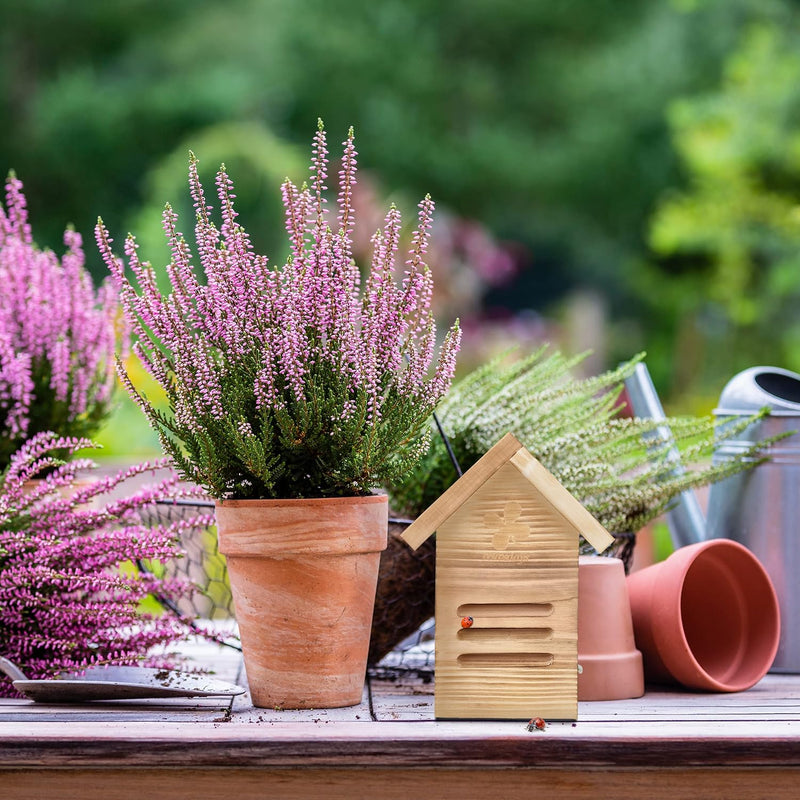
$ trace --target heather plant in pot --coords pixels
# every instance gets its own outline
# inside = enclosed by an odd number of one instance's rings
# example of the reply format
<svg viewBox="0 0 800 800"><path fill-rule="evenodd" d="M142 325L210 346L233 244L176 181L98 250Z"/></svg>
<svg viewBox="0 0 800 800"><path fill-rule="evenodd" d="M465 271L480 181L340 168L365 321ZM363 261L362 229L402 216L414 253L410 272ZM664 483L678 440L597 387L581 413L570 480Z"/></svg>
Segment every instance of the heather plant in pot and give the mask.
<svg viewBox="0 0 800 800"><path fill-rule="evenodd" d="M9 465L11 455L28 439L46 430L68 437L92 437L108 414L114 381L114 349L124 348L124 332L119 327L120 318L116 292L110 282L95 290L85 264L81 236L69 228L63 236L67 251L60 260L52 251L39 249L34 243L21 181L12 172L6 183L6 205L0 204L0 384L0 471Z"/></svg>
<svg viewBox="0 0 800 800"><path fill-rule="evenodd" d="M356 157L352 129L343 145L335 220L326 207L328 160L325 133L321 123L314 139L310 183L299 187L287 180L282 187L291 252L286 264L275 266L256 253L234 210L232 185L223 165L216 179L222 225L215 225L191 155L188 179L197 214L195 233L202 273L198 278L174 213L168 205L162 218L173 256L168 271L172 291L160 294L154 270L140 259L133 236L125 244L131 278L113 253L109 236L101 220L96 231L99 246L120 290L123 307L136 335L135 352L166 392L170 410L160 411L138 392L120 365L121 378L158 433L163 446L185 478L204 487L215 498L220 550L226 555L251 692L255 705L270 707L327 707L357 704L361 698L379 557L386 541L387 499L372 490L406 473L428 446L427 419L450 385L461 335L456 322L437 351L437 332L430 308L432 277L425 260L433 204L428 196L421 202L418 223L402 277L396 278L401 219L395 207L388 211L383 229L373 235L373 259L363 275L352 257L353 208L351 200L356 178Z"/></svg>
<svg viewBox="0 0 800 800"><path fill-rule="evenodd" d="M20 666L31 679L50 678L62 671L77 671L89 666L141 664L161 668L175 665L168 648L194 633L189 621L170 611L147 613L142 602L153 594L172 605L191 591L190 584L131 569L131 562L142 558L162 562L180 556L179 539L182 532L212 522L206 515L165 525L145 525L141 515L160 498L188 498L198 491L181 486L175 473L115 499L108 495L127 480L143 475L165 463L140 464L82 486L75 486L75 473L93 466L87 458L64 461L56 456L93 446L88 440L59 437L51 433L39 433L12 455L9 466L0 476L0 654ZM0 696L16 695L10 681L0 675ZM33 490L28 485L31 479L46 472L46 478Z"/></svg>

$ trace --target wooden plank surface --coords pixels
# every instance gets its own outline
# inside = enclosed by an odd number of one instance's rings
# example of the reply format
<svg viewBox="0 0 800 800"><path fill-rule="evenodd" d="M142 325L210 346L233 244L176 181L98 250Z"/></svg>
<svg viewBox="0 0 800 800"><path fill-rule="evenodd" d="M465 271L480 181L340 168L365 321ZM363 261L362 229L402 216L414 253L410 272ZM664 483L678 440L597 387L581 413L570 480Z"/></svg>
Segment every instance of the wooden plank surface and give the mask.
<svg viewBox="0 0 800 800"><path fill-rule="evenodd" d="M253 707L249 693L234 698L231 721L236 724L244 724L277 723L281 724L294 723L328 724L332 722L349 722L372 721L368 691L365 687L361 703L355 706L341 708L304 710L300 711L288 709L284 710L257 708Z"/></svg>
<svg viewBox="0 0 800 800"><path fill-rule="evenodd" d="M776 770L765 776L762 771L744 768L711 769L627 770L600 769L589 765L580 770L524 768L468 770L408 769L383 769L355 771L351 769L275 770L252 770L234 766L227 769L187 769L117 770L112 776L101 770L51 770L34 773L17 770L1 774L4 798L34 798L38 800L86 800L94 789L105 800L161 800L228 800L232 797L295 800L322 798L329 800L407 800L411 798L461 800L484 796L512 800L565 797L583 800L610 798L617 800L674 800L687 797L715 800L766 798L773 800L797 800L800 775L798 767Z"/></svg>
<svg viewBox="0 0 800 800"><path fill-rule="evenodd" d="M326 797L339 797L350 784L350 798L369 795L389 769L396 776L380 797L399 796L399 786L420 796L470 796L468 773L489 790L493 773L504 798L547 784L573 786L579 798L599 790L601 773L608 777L601 796L631 797L642 791L641 775L651 776L647 796L659 797L664 786L709 788L698 796L716 797L710 787L726 787L729 775L740 774L741 782L730 796L740 796L757 774L771 797L784 797L781 781L796 781L800 767L800 676L768 676L753 689L739 694L696 694L653 689L640 699L580 704L577 722L548 722L545 731L527 731L526 721L437 721L433 719L432 686L413 679L370 681L361 704L348 709L295 712L253 708L245 695L227 705L218 701L180 701L53 707L16 700L0 701L0 779L5 797L87 797L102 785L121 793L104 796L158 797L146 789L155 774L162 776L161 787L173 787L172 797L190 796L180 784L187 774L209 774L209 785L202 784L204 798L217 797L214 781L245 791L252 780L290 796L315 796L325 774L331 788ZM238 654L198 647L194 658L228 676L241 667ZM138 795L122 794L127 781L141 789ZM521 771L531 773L525 781L518 780Z"/></svg>
<svg viewBox="0 0 800 800"><path fill-rule="evenodd" d="M800 676L790 678L768 675L756 686L746 692L723 694L684 693L674 690L652 688L641 698L603 702L579 702L578 728L585 728L584 722L604 722L621 724L646 721L662 722L666 720L689 723L718 720L747 722L754 719L766 722L785 720L800 720ZM394 721L430 720L432 716L433 686L410 678L404 680L372 682L372 702L374 714L378 720Z"/></svg>
<svg viewBox="0 0 800 800"><path fill-rule="evenodd" d="M36 703L23 699L0 699L0 723L20 724L27 723L31 725L46 721L51 721L71 725L77 722L111 723L137 721L154 723L175 722L210 722L229 713L232 700L228 698L212 698L196 699L171 698L113 702L97 702L89 704L62 704L56 705Z"/></svg>

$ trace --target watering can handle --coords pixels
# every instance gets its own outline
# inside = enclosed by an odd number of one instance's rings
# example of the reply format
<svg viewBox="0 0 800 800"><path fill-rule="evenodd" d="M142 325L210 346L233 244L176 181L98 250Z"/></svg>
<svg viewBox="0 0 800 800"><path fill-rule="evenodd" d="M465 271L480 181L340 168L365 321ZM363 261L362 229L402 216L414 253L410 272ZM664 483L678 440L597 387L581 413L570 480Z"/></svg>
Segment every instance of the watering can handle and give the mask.
<svg viewBox="0 0 800 800"><path fill-rule="evenodd" d="M681 493L677 498L677 505L667 513L667 521L675 548L702 541L706 538L706 527L705 518L693 491L688 490ZM667 419L646 365L638 362L632 374L624 381L633 413L637 417L659 421ZM680 455L676 446L669 425L658 428L657 434L663 443L673 445L669 456L675 461L675 472L683 472L684 468L680 462Z"/></svg>

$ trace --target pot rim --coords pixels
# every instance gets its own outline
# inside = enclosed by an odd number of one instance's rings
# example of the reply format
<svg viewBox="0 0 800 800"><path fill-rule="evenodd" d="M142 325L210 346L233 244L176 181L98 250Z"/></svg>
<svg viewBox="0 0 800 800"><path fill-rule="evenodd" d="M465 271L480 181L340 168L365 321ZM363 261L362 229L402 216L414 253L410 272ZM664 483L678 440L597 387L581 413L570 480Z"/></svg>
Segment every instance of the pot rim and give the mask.
<svg viewBox="0 0 800 800"><path fill-rule="evenodd" d="M667 668L677 680L685 685L711 691L732 692L745 690L755 684L769 669L777 651L779 635L775 634L769 653L763 653L764 669L760 676L745 678L740 675L721 678L713 674L697 657L686 635L681 600L688 575L700 557L725 558L725 551L736 553L737 558L744 559L752 570L763 580L764 600L772 609L779 634L780 628L780 615L778 599L767 572L751 551L740 543L730 539L722 538L707 540L677 549L666 561L673 561L671 567L675 570L670 578L668 570L662 568L656 578L654 590L657 596L662 598L670 594L667 588L670 584L676 592L674 599L677 605L669 630L663 629L655 639L659 654ZM682 655L678 658L670 649L669 638L674 642L680 642L683 649ZM711 555L713 551L722 549L721 556Z"/></svg>
<svg viewBox="0 0 800 800"><path fill-rule="evenodd" d="M285 505L349 505L383 503L388 503L388 496L383 494L372 494L368 495L359 495L334 497L284 498L219 499L214 499L214 505L229 508L241 508L262 506L271 507L279 507Z"/></svg>
<svg viewBox="0 0 800 800"><path fill-rule="evenodd" d="M252 557L285 558L298 556L339 555L362 553L377 553L386 548L388 523L388 497L384 495L354 496L356 497L276 500L238 500L215 503L219 551L227 557Z"/></svg>

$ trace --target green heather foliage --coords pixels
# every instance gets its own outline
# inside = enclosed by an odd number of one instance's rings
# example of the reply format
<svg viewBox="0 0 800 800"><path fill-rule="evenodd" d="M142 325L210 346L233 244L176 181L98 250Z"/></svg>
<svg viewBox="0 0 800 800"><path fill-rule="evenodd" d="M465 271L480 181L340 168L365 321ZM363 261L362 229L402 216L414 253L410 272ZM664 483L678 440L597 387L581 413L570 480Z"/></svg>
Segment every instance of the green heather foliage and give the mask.
<svg viewBox="0 0 800 800"><path fill-rule="evenodd" d="M680 492L722 479L759 464L757 445L739 459L719 465L701 466L712 454L715 441L736 435L756 418L749 418L716 432L714 417L672 417L665 422L621 417L619 399L625 379L641 359L640 355L614 370L588 379L573 378L570 371L584 356L569 359L544 347L524 358L500 357L480 367L455 384L437 412L462 470L468 469L507 432L513 432L533 455L611 532L634 532L669 508L671 502ZM456 480L455 471L440 437L432 437L430 449L415 471L390 488L395 507L416 517ZM666 426L672 433L686 471L678 470L663 432Z"/></svg>
<svg viewBox="0 0 800 800"><path fill-rule="evenodd" d="M353 259L352 235L355 223L352 198L357 170L352 128L344 146L334 221L326 210L327 149L321 122L313 144L310 187L297 187L287 179L282 188L291 253L286 264L276 268L255 252L233 208L233 186L223 166L217 177L222 227L213 223L192 155L189 184L197 213L196 240L205 283L196 277L188 245L176 228L177 216L168 205L162 217L173 257L167 269L172 291L162 296L153 267L139 260L136 241L129 235L125 247L134 281L129 280L121 261L113 256L107 230L98 222L97 242L119 287L123 308L138 339L133 349L168 397L169 413L161 412L139 393L119 362L120 376L158 434L163 447L185 478L202 486L215 498L287 498L360 495L409 471L427 447L427 419L450 386L460 339L457 322L446 336L436 358L436 326L429 307L434 286L425 258L434 203L427 196L419 205L419 219L401 281L395 279L401 224L398 209L390 208L383 229L373 234L373 260L365 277Z"/></svg>

